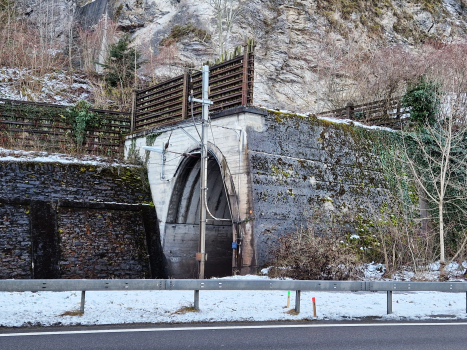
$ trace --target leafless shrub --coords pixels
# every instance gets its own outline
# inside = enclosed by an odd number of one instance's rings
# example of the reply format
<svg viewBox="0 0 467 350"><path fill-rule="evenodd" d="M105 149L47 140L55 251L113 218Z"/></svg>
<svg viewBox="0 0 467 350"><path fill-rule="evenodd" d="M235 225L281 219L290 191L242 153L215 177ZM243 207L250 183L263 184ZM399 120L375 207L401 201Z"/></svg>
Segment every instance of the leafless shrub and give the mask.
<svg viewBox="0 0 467 350"><path fill-rule="evenodd" d="M269 277L289 277L294 279L311 280L309 279L324 280L345 280L358 278L361 274L360 263L357 256L351 247L346 243L348 234L345 226L340 225L334 216L320 211L315 211L313 218L319 218L328 217L323 221L310 223L307 228L301 228L296 231L284 235L279 238L277 243L271 251L272 260L269 272Z"/></svg>
<svg viewBox="0 0 467 350"><path fill-rule="evenodd" d="M446 44L436 40L430 40L423 44L411 49L400 45L365 47L358 42L358 38L349 37L344 43L336 45L332 34L323 37L317 46L316 59L316 64L313 69L317 76L317 83L318 99L322 106L320 111L344 107L349 102L361 103L393 98L401 96L405 93L408 83L414 82L423 75L432 80L441 83L445 91L458 91L460 85L467 89L467 62L465 58L467 54L467 42L452 44Z"/></svg>
<svg viewBox="0 0 467 350"><path fill-rule="evenodd" d="M44 74L53 70L65 67L66 61L60 50L59 44L40 42L37 31L18 21L11 24L11 27L5 26L0 30L0 65L5 66L19 68L28 68L32 69L38 74Z"/></svg>
<svg viewBox="0 0 467 350"><path fill-rule="evenodd" d="M90 76L89 83L91 87L91 91L93 102L93 107L98 108L112 110L126 111L130 111L132 103L132 95L133 89L130 87L118 87L114 88L107 86L105 82L99 75L94 74Z"/></svg>
<svg viewBox="0 0 467 350"><path fill-rule="evenodd" d="M100 21L96 25L89 29L78 28L77 31L78 37L78 41L77 41L80 60L80 68L88 72L96 71L96 62L103 63L107 54L109 45L110 45L116 42L118 24L104 15Z"/></svg>
<svg viewBox="0 0 467 350"><path fill-rule="evenodd" d="M182 73L180 68L181 66L178 57L179 52L175 41L171 41L163 46L160 46L157 55L150 45L142 46L140 48L142 55L143 63L139 71L142 77L149 77L149 80L143 81L140 82L142 86L154 85L163 80Z"/></svg>
<svg viewBox="0 0 467 350"><path fill-rule="evenodd" d="M278 246L271 252L274 257L269 273L269 277L289 277L294 279L311 280L309 279L322 280L345 280L357 278L360 271L357 259L352 249L340 242L343 237L335 237L331 234L318 235L311 229L300 229L295 232L287 234L279 238Z"/></svg>
<svg viewBox="0 0 467 350"><path fill-rule="evenodd" d="M418 207L408 208L401 206L396 206L390 209L381 208L377 211L370 210L369 216L374 224L371 230L371 234L375 236L378 243L374 247L382 257L382 261L376 261L383 263L386 268L385 277L391 277L394 273L401 272L408 269L416 274L429 270L429 264L436 260L436 232L431 229L431 227L425 224L424 220L413 216L419 209ZM397 198L393 198L392 203L397 203Z"/></svg>

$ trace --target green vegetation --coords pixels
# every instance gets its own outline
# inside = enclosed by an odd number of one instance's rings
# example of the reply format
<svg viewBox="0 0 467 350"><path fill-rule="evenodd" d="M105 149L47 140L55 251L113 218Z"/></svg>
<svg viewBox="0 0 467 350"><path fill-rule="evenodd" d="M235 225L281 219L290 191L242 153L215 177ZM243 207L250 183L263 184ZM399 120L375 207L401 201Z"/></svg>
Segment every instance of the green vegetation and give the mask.
<svg viewBox="0 0 467 350"><path fill-rule="evenodd" d="M312 175L320 178L333 177L338 184L350 181L358 188L334 186L328 196L318 195L309 197L308 204L326 209L316 216L316 209L308 221L307 228L295 233L288 233L270 252L276 259L271 263L278 269L270 269L272 275L300 278L345 278L346 271L339 271L338 266L329 263L331 258L318 249L322 243L343 255L352 254L356 259L348 262L350 270L357 269L359 264L372 261L385 263L387 277L401 268L410 268L416 273L422 271L439 258L441 249L437 232L441 224L436 203L430 200L430 196L435 196L440 186L427 175L441 173L436 164L442 157L437 143L444 143L442 133L428 134L422 126L402 132L379 131L320 120L313 117L303 118L293 114L270 111L271 130L300 127L303 132L303 123L309 127L310 135L315 135L318 148L328 155L324 158L345 167L341 169L330 169L323 173L320 168L308 168L302 164L292 164L252 159L253 166L283 186L302 177L304 182ZM467 241L466 221L467 205L465 198L465 182L467 178L467 171L460 159L465 159L467 152L467 132L451 151L450 183L447 187L444 214L446 256L464 259L466 254L463 248ZM341 164L339 155L343 147L348 148L352 144L351 151L366 157L357 156L354 164ZM260 195L261 200L272 202L290 202L287 191L277 192L275 196L263 191ZM351 209L341 203L343 194L352 196L357 195ZM452 119L440 120L438 112L433 127L438 129ZM435 85L420 78L418 88L422 85L435 89ZM334 233L325 241L320 235L329 231ZM421 144L411 139L411 135L423 138ZM420 171L414 176L410 160ZM433 111L422 104L421 111ZM313 264L304 262L303 257L313 260ZM363 192L369 197L368 201L361 197ZM295 173L299 168L306 172ZM419 119L426 120L426 113ZM430 192L425 193L421 186ZM292 269L280 269L287 266ZM432 107L437 104L427 103Z"/></svg>
<svg viewBox="0 0 467 350"><path fill-rule="evenodd" d="M437 82L430 81L423 75L414 83L409 85L407 91L403 97L402 103L404 107L410 107L410 118L420 127L426 125L433 126L436 122L436 118L440 105L440 86Z"/></svg>
<svg viewBox="0 0 467 350"><path fill-rule="evenodd" d="M81 100L71 107L59 106L55 107L30 104L19 104L5 103L0 105L0 110L5 120L9 121L10 126L2 129L0 135L0 146L13 149L18 148L39 151L51 151L63 153L87 153L91 152L96 155L120 157L120 140L116 138L108 139L109 135L122 134L127 132L128 128L116 127L108 117L118 121L120 125L128 124L127 116L110 115L100 112L94 112L90 110L91 106L88 102ZM100 143L106 139L105 145L99 144L95 146L94 142ZM87 138L88 133L93 137ZM36 132L29 131L36 130Z"/></svg>
<svg viewBox="0 0 467 350"><path fill-rule="evenodd" d="M173 26L169 35L165 38L160 41L159 46L167 46L172 43L181 41L184 38L191 35L203 41L206 40L210 41L211 37L210 34L205 30L197 27L192 24L188 24L184 25L177 25Z"/></svg>
<svg viewBox="0 0 467 350"><path fill-rule="evenodd" d="M0 23L5 24L13 19L13 17L17 15L17 12L15 6L14 1L10 0L0 0Z"/></svg>
<svg viewBox="0 0 467 350"><path fill-rule="evenodd" d="M111 87L117 87L124 88L132 86L135 79L136 70L140 68L142 63L141 59L141 53L133 47L131 47L132 41L128 35L124 35L117 43L110 45L108 55L105 64L101 64L105 70L105 82Z"/></svg>
<svg viewBox="0 0 467 350"><path fill-rule="evenodd" d="M88 110L91 108L91 104L83 100L79 100L74 107L66 109L66 113L64 113L64 116L68 123L69 123L73 126L76 142L78 148L82 146L85 139L85 133L88 128L96 128L100 126L101 120L99 115Z"/></svg>

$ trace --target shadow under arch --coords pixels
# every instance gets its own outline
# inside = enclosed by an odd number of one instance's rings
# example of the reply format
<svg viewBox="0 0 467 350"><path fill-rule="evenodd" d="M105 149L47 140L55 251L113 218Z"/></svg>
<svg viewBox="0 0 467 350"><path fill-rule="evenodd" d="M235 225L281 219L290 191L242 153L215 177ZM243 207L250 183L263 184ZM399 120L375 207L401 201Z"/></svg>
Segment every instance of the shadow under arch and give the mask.
<svg viewBox="0 0 467 350"><path fill-rule="evenodd" d="M183 158L180 163L175 174L176 178L169 205L168 210L164 240L164 253L167 258L168 264L169 276L175 278L198 278L198 263L194 257L199 250L200 170L200 159L199 148L192 148L184 152L193 154ZM207 259L205 269L205 278L230 276L236 267L240 257L238 250L232 248L232 242L237 242L238 222L238 201L232 177L225 158L219 149L213 144L208 142L207 203L209 210L215 218L229 219L226 221L214 220L207 214L208 221L206 227L206 247Z"/></svg>

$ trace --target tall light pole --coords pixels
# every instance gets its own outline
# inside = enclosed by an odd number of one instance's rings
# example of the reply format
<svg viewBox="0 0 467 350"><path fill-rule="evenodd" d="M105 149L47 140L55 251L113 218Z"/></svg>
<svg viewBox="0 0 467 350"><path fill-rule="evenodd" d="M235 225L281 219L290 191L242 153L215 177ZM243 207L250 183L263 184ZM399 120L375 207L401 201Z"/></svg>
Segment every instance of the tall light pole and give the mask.
<svg viewBox="0 0 467 350"><path fill-rule="evenodd" d="M199 275L199 279L204 279L205 273L206 252L205 249L206 219L206 211L205 206L207 186L207 157L208 159L207 150L207 127L209 108L208 100L209 80L209 66L203 66L202 79L202 98L203 102L202 109L202 121L201 142L201 146L200 193L200 223L199 227L200 233L200 252Z"/></svg>
<svg viewBox="0 0 467 350"><path fill-rule="evenodd" d="M209 65L204 65L202 72L202 99L196 99L191 96L189 98L189 103L197 102L202 104L202 121L201 142L200 146L201 150L200 188L200 215L199 230L200 234L199 241L199 253L196 254L196 258L199 263L199 279L204 279L205 275L205 264L207 257L205 246L206 222L207 175L207 162L208 158L207 145L207 128L209 113L209 105L214 103L209 100ZM163 142L162 148L158 148L150 146L143 146L142 148L149 151L157 152L162 154L162 162L161 179L164 179L163 170L163 165L165 162L165 155L167 146Z"/></svg>
<svg viewBox="0 0 467 350"><path fill-rule="evenodd" d="M202 72L202 100L192 98L192 102L198 102L202 103L201 150L200 185L200 218L199 227L200 237L199 246L200 250L197 255L197 259L199 262L199 279L204 279L205 275L205 265L207 258L205 246L206 224L207 173L207 162L208 158L207 145L207 129L209 110L209 105L213 103L209 99L209 65L204 65Z"/></svg>

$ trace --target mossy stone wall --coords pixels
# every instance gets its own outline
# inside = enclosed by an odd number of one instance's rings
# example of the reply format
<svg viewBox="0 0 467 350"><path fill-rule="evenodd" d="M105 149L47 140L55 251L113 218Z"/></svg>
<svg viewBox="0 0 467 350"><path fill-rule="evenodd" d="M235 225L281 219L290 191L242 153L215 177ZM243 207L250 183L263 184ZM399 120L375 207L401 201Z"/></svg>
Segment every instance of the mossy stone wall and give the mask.
<svg viewBox="0 0 467 350"><path fill-rule="evenodd" d="M164 278L163 258L156 216L144 171L134 166L114 166L33 162L23 161L7 162L0 162L0 262L0 278Z"/></svg>
<svg viewBox="0 0 467 350"><path fill-rule="evenodd" d="M387 199L387 187L384 174L376 157L372 152L372 140L364 134L377 131L362 131L357 127L289 114L270 112L265 118L265 131L255 131L252 127L248 131L248 150L253 202L254 237L255 241L257 265L260 267L268 262L270 246L275 244L280 235L296 230L300 227L306 227L315 209L342 212L350 211L365 212L371 209L378 209Z"/></svg>

